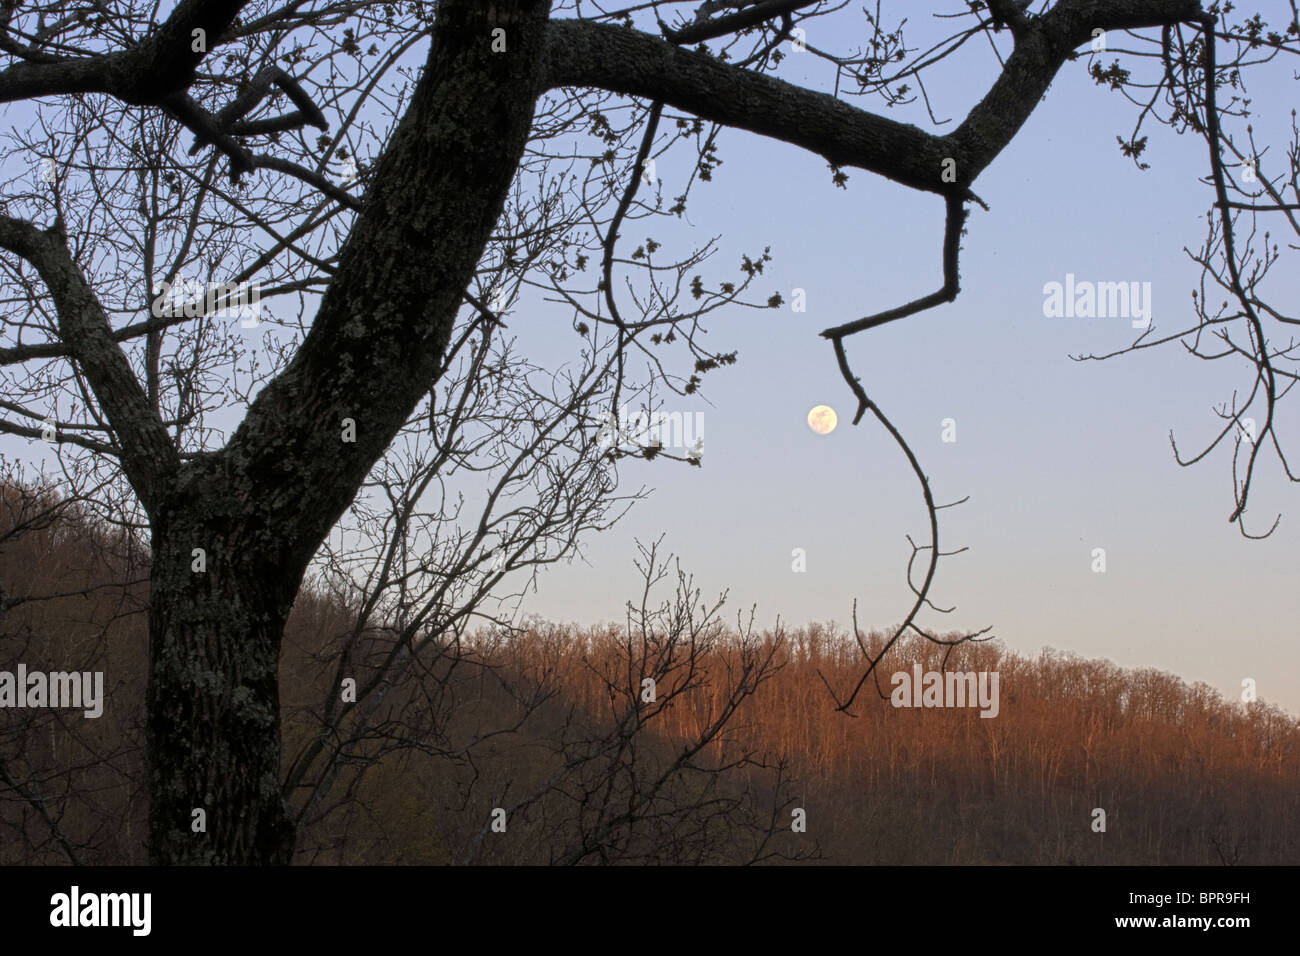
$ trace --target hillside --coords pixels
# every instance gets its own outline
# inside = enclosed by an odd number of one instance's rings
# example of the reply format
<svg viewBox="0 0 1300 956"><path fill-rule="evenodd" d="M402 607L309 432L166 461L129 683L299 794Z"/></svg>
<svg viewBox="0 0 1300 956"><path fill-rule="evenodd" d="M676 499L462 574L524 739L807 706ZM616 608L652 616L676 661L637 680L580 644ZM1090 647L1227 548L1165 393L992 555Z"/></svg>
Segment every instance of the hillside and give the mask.
<svg viewBox="0 0 1300 956"><path fill-rule="evenodd" d="M879 696L868 687L852 718L835 712L825 686L850 687L859 674L860 652L843 633L818 625L747 637L716 627L666 645L663 634L628 635L622 627L535 624L514 635L482 630L456 643L429 641L369 708L365 733L341 752L330 773L297 776L288 799L303 811L298 863L734 862L799 858L853 864L1300 864L1300 721L1263 702L1241 705L1164 672L1129 670L1059 652L1022 656L993 643L954 647L946 671L998 673L997 717L973 707L893 707L890 675L941 670L944 650L919 640L902 643L882 664ZM80 710L0 707L0 863L144 863L144 702L147 661L147 554L126 536L68 508L50 516L10 488L0 493L0 671L103 671L104 716L88 720ZM285 777L309 767L325 706L341 673L364 681L397 646L391 630L367 624L362 641L344 642L357 626L355 611L309 589L300 595L285 636L281 667ZM680 751L732 705L732 719L683 763ZM644 673L661 673L654 705L636 702ZM506 833L488 827L495 807L511 807ZM733 693L755 660L762 666L747 694ZM804 810L806 833L789 829L795 809ZM1093 830L1095 808L1105 810L1106 832ZM644 669L655 658L669 662L663 672Z"/></svg>

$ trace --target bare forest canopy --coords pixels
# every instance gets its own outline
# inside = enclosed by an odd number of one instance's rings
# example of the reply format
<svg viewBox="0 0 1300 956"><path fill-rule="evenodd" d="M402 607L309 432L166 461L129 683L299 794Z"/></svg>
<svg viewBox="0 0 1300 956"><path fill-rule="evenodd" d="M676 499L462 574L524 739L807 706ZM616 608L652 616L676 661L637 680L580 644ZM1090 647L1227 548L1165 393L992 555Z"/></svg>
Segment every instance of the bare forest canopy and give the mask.
<svg viewBox="0 0 1300 956"><path fill-rule="evenodd" d="M376 733L350 752L332 796L305 817L294 860L300 863L744 862L753 859L869 864L1290 864L1300 857L1300 720L1262 701L1244 705L1156 670L1130 670L1053 651L1027 658L986 642L953 647L947 670L998 672L1001 698L997 720L973 710L906 709L870 695L853 720L829 707L823 680L849 680L861 656L848 636L817 625L749 635L719 625L686 642L679 629L671 667L642 731L632 736L623 722L640 690L644 651L623 626L574 627L534 622L506 640L486 629L463 638L457 655L433 659L438 681L417 672L392 685L377 714ZM0 709L0 787L21 788L0 800L0 864L66 862L69 846L82 863L143 864L146 821L144 758L148 555L124 533L69 510L50 514L10 486L0 491L0 579L7 588L0 628L0 661L25 660L31 669L105 672L104 716L91 721L63 710ZM307 588L290 616L281 664L286 768L310 748L337 657L357 619L357 610ZM628 821L600 802L599 787L610 785L617 803L647 795L676 758L728 707L735 674L754 650L765 663L754 692L743 699L725 731L705 744L697 762L722 771L679 773ZM944 649L918 638L898 643L882 663L882 672L940 669ZM395 630L374 627L356 653L354 673L363 681L398 643ZM489 810L537 797L510 815L510 840L483 834ZM648 635L651 658L671 642L673 625L662 621ZM790 831L795 808L811 821L807 836ZM1108 810L1105 834L1090 827L1096 807ZM867 637L875 654L887 635Z"/></svg>

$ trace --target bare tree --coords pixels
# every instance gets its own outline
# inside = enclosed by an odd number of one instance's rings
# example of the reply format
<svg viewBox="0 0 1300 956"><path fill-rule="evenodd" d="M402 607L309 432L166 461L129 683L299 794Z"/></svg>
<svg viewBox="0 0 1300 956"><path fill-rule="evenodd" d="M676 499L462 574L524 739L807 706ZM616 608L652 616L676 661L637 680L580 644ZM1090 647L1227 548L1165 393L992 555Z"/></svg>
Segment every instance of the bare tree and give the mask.
<svg viewBox="0 0 1300 956"><path fill-rule="evenodd" d="M940 552L937 512L921 463L851 369L848 338L956 298L959 250L977 176L1000 154L1094 31L1153 31L1174 111L1167 121L1197 123L1208 139L1230 285L1251 327L1270 411L1259 437L1271 436L1276 362L1261 323L1286 317L1259 304L1229 235L1237 223L1223 194L1224 117L1215 92L1258 58L1251 51L1297 52L1295 9L1283 34L1192 0L1060 0L1037 9L1007 0L953 5L960 28L935 48L917 52L870 10L858 53L807 49L835 66L835 92L815 92L778 79L783 43L838 6L825 0L702 4L654 2L614 9L545 0L419 3L180 1L165 16L130 0L0 7L0 99L26 111L6 157L35 172L13 176L0 226L5 295L20 308L6 317L4 430L28 438L49 436L96 481L113 478L124 522L148 530L151 547L148 719L150 855L157 862L287 862L306 801L295 810L282 785L278 663L285 619L313 559L365 487L384 488L384 456L428 410L428 396L459 354L485 340L519 287L540 288L573 308L573 331L619 407L629 361L637 361L633 391L656 385L688 394L737 354L705 346L702 319L723 306L777 307L780 296L745 300L768 255L752 248L728 280L700 274L712 244L671 256L650 236L629 253L618 246L632 226L682 214L690 191L664 198L648 163L672 147L694 151L695 182L717 168L719 129L732 126L791 143L826 158L838 183L855 167L937 197L947 210L936 292L824 330L861 418L870 412L893 436L920 482L931 521L924 574L898 640L927 603ZM999 62L996 80L951 133L930 133L850 104L854 95L901 103L952 50L983 36ZM293 759L292 784L314 794L347 745L332 741ZM407 601L399 587L379 589L441 633L458 623L436 589ZM491 534L481 525L461 546L426 548L427 561L474 565ZM223 311L250 306L248 292L269 315L256 349ZM586 448L572 429L598 422L580 403L559 430L569 451ZM596 478L545 458L556 488ZM575 535L596 519L568 504L559 510ZM198 840L188 827L193 808L208 810L208 834ZM395 662L419 633L403 617ZM397 522L405 529L417 505L398 494ZM335 733L341 716L325 707L319 717ZM1291 215L1277 185L1269 205ZM1235 517L1243 512L1249 481L1241 482ZM869 655L859 690L880 660Z"/></svg>
<svg viewBox="0 0 1300 956"><path fill-rule="evenodd" d="M438 398L403 430L321 552L311 578L317 588L356 613L323 665L330 671L321 700L302 715L312 736L288 764L286 786L300 827L318 821L335 806L325 801L344 766L367 767L395 751L414 750L429 756L464 760L485 740L517 730L554 691L544 683L517 689L501 674L492 653L470 637L486 624L498 633L513 633L521 599L541 567L576 556L582 534L611 525L637 495L618 497L605 450L588 440L593 409L613 386L613 365L594 361L561 377L529 365L490 334L499 323L477 316L467 325L463 352L438 382ZM451 734L454 712L482 697L477 690L465 700L464 685L489 672L519 707L501 726L481 727L465 739ZM351 693L340 692L351 679Z"/></svg>
<svg viewBox="0 0 1300 956"><path fill-rule="evenodd" d="M737 718L743 706L777 673L784 646L780 631L764 639L740 618L731 634L720 616L726 594L709 603L682 568L661 554L658 542L641 547L637 567L644 585L638 601L628 601L625 628L585 643L576 650L584 666L554 670L589 675L586 687L562 687L562 695L578 699L568 707L558 733L549 734L542 745L553 751L542 763L550 771L514 800L508 791L520 789L516 780L507 781L496 801L510 818L519 817L535 829L536 862L563 865L585 863L754 863L772 859L803 859L816 855L816 846L788 849L780 843L781 830L789 831L788 771L781 756L756 752L741 733ZM490 828L486 822L470 843L465 862L480 860ZM568 639L548 643L560 655L575 653ZM666 581L673 585L671 598L656 598Z"/></svg>

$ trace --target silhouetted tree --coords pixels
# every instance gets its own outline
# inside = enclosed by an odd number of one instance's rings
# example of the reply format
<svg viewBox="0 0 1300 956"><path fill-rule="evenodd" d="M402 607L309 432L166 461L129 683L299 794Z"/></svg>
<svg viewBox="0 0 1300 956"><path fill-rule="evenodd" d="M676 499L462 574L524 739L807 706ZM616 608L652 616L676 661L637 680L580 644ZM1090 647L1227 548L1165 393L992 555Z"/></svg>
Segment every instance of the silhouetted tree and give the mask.
<svg viewBox="0 0 1300 956"><path fill-rule="evenodd" d="M695 151L693 182L717 168L717 130L728 125L791 143L824 157L842 184L844 168L865 169L943 201L942 285L930 295L822 331L858 404L854 422L870 411L899 444L922 487L931 523L915 605L881 652L919 625L940 552L935 502L918 459L851 370L845 344L850 336L955 298L959 247L976 179L1012 140L1058 74L1099 31L1132 31L1153 65L1142 112L1206 138L1217 222L1205 252L1239 308L1206 312L1200 325L1222 331L1240 318L1249 338L1224 345L1250 362L1267 413L1254 436L1233 517L1241 519L1261 445L1276 442L1273 409L1288 387L1290 351L1269 344L1265 323L1297 321L1260 301L1237 223L1270 211L1294 229L1295 166L1248 191L1244 202L1230 198L1229 165L1263 150L1235 146L1225 127L1239 101L1219 102L1253 61L1298 50L1294 8L1282 33L1197 0L1059 0L1036 11L1010 0L954 4L960 28L936 48L911 56L901 33L867 12L861 54L806 49L835 65L835 96L778 79L783 46L836 5L815 0L710 3L686 23L679 3L655 2L614 10L539 0L413 2L183 0L165 15L132 0L61 1L0 7L0 99L28 111L28 131L14 134L7 160L39 161L27 185L11 182L0 227L6 297L26 307L6 317L4 430L50 441L97 481L118 470L128 486L104 494L126 523L147 528L150 544L148 720L150 855L158 863L285 863L294 849L296 817L282 783L278 665L284 622L310 564L402 432L428 412L429 396L463 346L469 354L497 328L521 285L547 290L573 308L573 328L594 368L608 371L609 407L618 408L628 359L645 358L650 373L630 388L697 391L703 374L736 358L702 345L700 318L739 299L762 272L767 250L752 249L733 282L696 275L709 246L666 259L652 238L626 254L617 245L633 221L682 213L688 197L641 196L650 161L678 143ZM897 103L955 48L984 35L1000 60L996 80L955 130L941 136L850 105L848 95L875 94ZM256 281L271 318L259 351L216 311L248 302L243 282ZM591 428L562 446L588 460L598 420L571 390L555 401ZM553 457L534 457L559 490L574 478ZM1130 72L1093 63L1097 80L1127 89ZM204 286L172 297L157 288L186 274ZM188 824L194 807L208 809L207 839L194 839ZM859 642L867 662L858 690L881 659ZM674 373L675 347L686 350L687 374ZM412 70L407 55L428 40L422 64ZM1232 406L1224 435L1234 434L1243 410ZM1137 158L1145 139L1124 144Z"/></svg>

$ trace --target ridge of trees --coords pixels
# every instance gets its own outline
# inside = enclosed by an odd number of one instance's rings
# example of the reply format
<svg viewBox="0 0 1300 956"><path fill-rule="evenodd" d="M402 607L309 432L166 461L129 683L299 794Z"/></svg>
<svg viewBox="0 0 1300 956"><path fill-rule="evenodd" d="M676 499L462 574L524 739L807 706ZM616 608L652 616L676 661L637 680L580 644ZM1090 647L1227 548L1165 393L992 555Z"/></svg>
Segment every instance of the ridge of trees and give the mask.
<svg viewBox="0 0 1300 956"><path fill-rule="evenodd" d="M446 672L391 687L371 739L353 753L303 821L295 863L771 862L803 859L842 863L1237 864L1292 863L1300 854L1300 721L1273 704L1231 702L1208 686L1153 669L1133 670L1055 650L1028 657L991 642L941 648L916 636L896 643L878 671L998 671L1001 701L997 718L981 718L975 708L895 709L887 699L865 699L854 720L836 712L826 699L823 680L847 679L859 665L861 649L836 627L817 624L746 635L730 627L691 640L685 668L658 682L659 718L627 748L618 726L643 684L628 672L628 629L610 624L580 627L533 620L509 640L487 628L467 637L457 655L433 659ZM0 863L143 863L147 823L144 751L148 557L129 535L50 495L0 485L0 579L7 589L0 627L0 667L23 661L29 669L104 670L107 702L101 719L86 720L78 710L0 710ZM306 586L290 616L281 668L287 757L309 744L322 691L333 679L334 640L348 629L353 612L327 593ZM755 657L766 662L753 693L742 696L728 724L701 748L697 763L725 771L677 773L630 824L610 817L593 795L616 779L643 793L732 701L736 673ZM369 654L382 655L393 638L377 629L354 671L363 679ZM509 809L505 833L490 830L491 810ZM864 639L874 656L889 632L873 632ZM795 809L804 810L807 832L790 829ZM1092 830L1096 808L1106 810L1106 832ZM432 699L431 686L456 699Z"/></svg>

